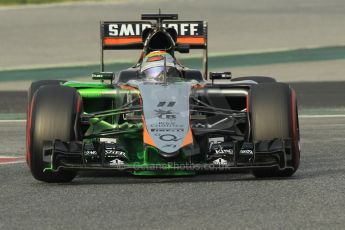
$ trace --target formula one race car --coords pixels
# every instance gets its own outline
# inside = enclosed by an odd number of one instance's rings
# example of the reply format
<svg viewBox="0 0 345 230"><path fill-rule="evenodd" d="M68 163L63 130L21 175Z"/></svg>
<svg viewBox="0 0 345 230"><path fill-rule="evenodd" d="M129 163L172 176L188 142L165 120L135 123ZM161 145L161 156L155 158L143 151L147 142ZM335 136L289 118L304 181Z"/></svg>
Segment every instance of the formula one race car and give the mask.
<svg viewBox="0 0 345 230"><path fill-rule="evenodd" d="M300 138L297 106L295 92L289 85L276 82L273 78L257 76L231 79L231 72L207 73L207 23L202 21L177 21L177 14L142 14L142 21L122 22L101 22L101 72L92 73L93 83L52 80L33 82L28 93L29 101L27 121L27 161L33 176L38 180L49 182L67 182L72 180L80 170L109 170L130 172L135 175L164 176L192 175L200 171L214 171L219 172L237 170L251 171L256 177L288 177L294 174L299 165L300 154L299 143ZM115 77L113 72L104 72L103 51L117 49L142 49L138 63L131 67L122 71ZM192 49L203 49L203 72L183 66L175 57L176 52L188 53Z"/></svg>

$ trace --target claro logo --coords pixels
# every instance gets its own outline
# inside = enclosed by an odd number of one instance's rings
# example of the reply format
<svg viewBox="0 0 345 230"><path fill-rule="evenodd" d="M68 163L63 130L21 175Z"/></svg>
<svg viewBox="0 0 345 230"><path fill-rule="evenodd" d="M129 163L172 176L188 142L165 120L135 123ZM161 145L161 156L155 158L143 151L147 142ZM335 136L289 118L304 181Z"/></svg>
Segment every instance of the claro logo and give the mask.
<svg viewBox="0 0 345 230"><path fill-rule="evenodd" d="M116 23L112 24L108 24L105 32L107 36L121 37L122 36L139 36L141 35L143 30L151 27L151 24L129 23ZM174 28L177 32L179 36L195 36L202 35L202 24L196 23L181 23L179 24L163 24L163 27L168 28Z"/></svg>

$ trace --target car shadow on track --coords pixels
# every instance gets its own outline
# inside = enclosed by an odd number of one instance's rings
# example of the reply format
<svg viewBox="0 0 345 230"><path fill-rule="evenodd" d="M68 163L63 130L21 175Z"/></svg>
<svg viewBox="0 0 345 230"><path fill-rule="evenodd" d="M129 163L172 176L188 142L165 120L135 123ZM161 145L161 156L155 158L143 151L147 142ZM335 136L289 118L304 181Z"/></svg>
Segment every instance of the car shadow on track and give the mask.
<svg viewBox="0 0 345 230"><path fill-rule="evenodd" d="M100 184L143 184L166 183L195 183L204 182L245 181L258 181L267 180L271 181L286 180L297 180L301 178L298 176L294 176L290 178L255 178L250 172L246 173L222 173L200 174L193 176L172 177L170 176L158 177L154 177L134 176L130 174L126 173L103 172L99 173L83 172L78 175L78 177L73 180L69 185L77 185Z"/></svg>

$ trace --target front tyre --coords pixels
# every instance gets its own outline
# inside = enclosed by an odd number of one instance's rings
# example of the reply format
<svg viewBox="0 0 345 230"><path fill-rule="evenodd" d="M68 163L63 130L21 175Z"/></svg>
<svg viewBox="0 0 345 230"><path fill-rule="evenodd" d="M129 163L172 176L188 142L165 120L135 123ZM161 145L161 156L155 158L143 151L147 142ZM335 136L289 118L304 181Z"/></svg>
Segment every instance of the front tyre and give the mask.
<svg viewBox="0 0 345 230"><path fill-rule="evenodd" d="M60 85L64 83L66 81L60 80L38 80L40 81L36 81L32 82L28 90L27 99L28 99L27 108L27 115L29 115L31 108L31 102L33 97L35 93L40 87L48 85ZM29 161L28 157L29 153L27 151L26 154L26 162L29 163ZM28 140L26 141L27 149L29 149L28 146ZM28 121L26 125L30 124L29 123ZM28 127L25 128L28 130ZM28 135L27 136L28 138Z"/></svg>
<svg viewBox="0 0 345 230"><path fill-rule="evenodd" d="M38 80L40 81L35 81L31 83L30 88L28 90L28 104L29 106L35 93L40 87L48 85L60 85L64 83L66 81L60 80Z"/></svg>
<svg viewBox="0 0 345 230"><path fill-rule="evenodd" d="M252 138L254 142L277 139L288 139L292 140L291 150L289 150L291 154L291 159L288 160L286 169L282 170L264 169L252 170L255 177L290 177L295 173L299 166L300 158L299 141L300 137L297 106L297 102L294 90L289 87L289 85L282 83L267 83L255 85L251 88L249 97L250 105L249 110L251 114Z"/></svg>
<svg viewBox="0 0 345 230"><path fill-rule="evenodd" d="M27 148L28 153L29 165L31 172L35 179L46 182L69 182L76 176L76 172L69 171L49 172L42 172L46 168L51 166L43 161L43 142L58 139L64 141L75 141L81 139L79 120L79 116L81 111L81 98L77 91L73 88L63 86L51 85L43 86L37 90L33 96L28 114L27 136L28 144Z"/></svg>

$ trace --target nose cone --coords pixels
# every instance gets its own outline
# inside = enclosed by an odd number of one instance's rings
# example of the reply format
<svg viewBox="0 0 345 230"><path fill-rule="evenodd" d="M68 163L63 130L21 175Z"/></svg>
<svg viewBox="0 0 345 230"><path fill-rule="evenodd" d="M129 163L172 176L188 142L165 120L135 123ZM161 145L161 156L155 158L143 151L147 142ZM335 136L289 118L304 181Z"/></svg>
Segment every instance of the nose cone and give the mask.
<svg viewBox="0 0 345 230"><path fill-rule="evenodd" d="M189 124L189 117L190 113L189 108L189 100L191 85L185 82L182 84L180 83L164 85L154 84L140 84L139 87L140 92L143 102L143 110L145 122L144 133L144 143L154 146L163 152L167 154L171 153L172 154L179 150L182 147L189 144L192 140Z"/></svg>

